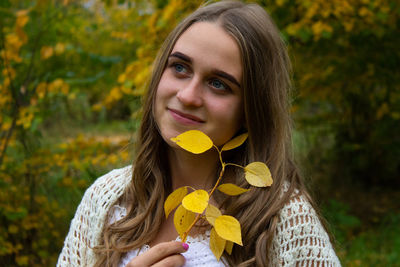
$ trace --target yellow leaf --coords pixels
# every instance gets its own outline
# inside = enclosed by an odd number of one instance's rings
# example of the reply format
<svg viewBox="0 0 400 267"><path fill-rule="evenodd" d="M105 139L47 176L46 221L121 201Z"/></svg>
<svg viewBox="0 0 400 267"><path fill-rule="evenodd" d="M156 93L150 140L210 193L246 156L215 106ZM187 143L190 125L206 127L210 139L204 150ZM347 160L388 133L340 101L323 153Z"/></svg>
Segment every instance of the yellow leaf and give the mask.
<svg viewBox="0 0 400 267"><path fill-rule="evenodd" d="M168 218L169 215L171 211L177 207L181 202L183 198L187 195L187 187L185 186L183 187L181 187L172 192L167 198L164 204L164 209L166 218Z"/></svg>
<svg viewBox="0 0 400 267"><path fill-rule="evenodd" d="M230 183L225 183L227 184L220 184L222 185L218 186L218 190L228 195L233 196L239 195L246 192L250 190L251 189L245 189L238 186L234 184Z"/></svg>
<svg viewBox="0 0 400 267"><path fill-rule="evenodd" d="M196 130L190 130L181 134L174 138L170 139L182 148L190 152L195 154L199 154L204 152L208 150L213 146L213 142L212 141L207 135L200 131Z"/></svg>
<svg viewBox="0 0 400 267"><path fill-rule="evenodd" d="M219 260L224 250L226 242L226 240L220 237L216 232L214 228L213 227L210 233L210 248L213 253L219 262Z"/></svg>
<svg viewBox="0 0 400 267"><path fill-rule="evenodd" d="M233 246L233 242L230 241L226 241L225 250L229 255L231 255Z"/></svg>
<svg viewBox="0 0 400 267"><path fill-rule="evenodd" d="M23 28L28 21L29 21L29 17L26 15L20 15L22 16L17 16L16 24L17 26L22 28L22 26Z"/></svg>
<svg viewBox="0 0 400 267"><path fill-rule="evenodd" d="M53 54L53 47L47 46L43 46L40 51L41 59L46 59L52 56Z"/></svg>
<svg viewBox="0 0 400 267"><path fill-rule="evenodd" d="M23 16L29 15L27 14L31 11L28 9L24 9L26 10L19 10L14 14L18 17Z"/></svg>
<svg viewBox="0 0 400 267"><path fill-rule="evenodd" d="M248 136L248 133L244 133L234 138L228 142L222 147L222 151L225 151L233 149L237 147L238 147L244 143Z"/></svg>
<svg viewBox="0 0 400 267"><path fill-rule="evenodd" d="M249 184L250 184L257 187L264 187L271 186L273 182L269 168L264 163L260 162L253 162L249 164L244 168L245 172L245 178Z"/></svg>
<svg viewBox="0 0 400 267"><path fill-rule="evenodd" d="M117 79L118 83L122 83L121 84L125 82L126 80L126 75L127 74L123 73L118 76L118 81Z"/></svg>
<svg viewBox="0 0 400 267"><path fill-rule="evenodd" d="M218 208L211 204L208 204L205 215L208 222L212 225L216 224L215 223L215 219L222 215L221 211Z"/></svg>
<svg viewBox="0 0 400 267"><path fill-rule="evenodd" d="M215 224L214 226L216 231L219 236L225 239L233 242L242 246L241 231L241 229L239 221L234 218L235 217L224 215L222 215L215 220Z"/></svg>
<svg viewBox="0 0 400 267"><path fill-rule="evenodd" d="M14 234L18 233L18 227L15 225L10 225L8 228L8 232L12 234Z"/></svg>
<svg viewBox="0 0 400 267"><path fill-rule="evenodd" d="M36 92L37 92L39 99L44 98L45 94L46 94L47 84L48 83L42 82L38 84L36 88Z"/></svg>
<svg viewBox="0 0 400 267"><path fill-rule="evenodd" d="M187 210L181 205L179 205L179 206L176 210L174 216L174 224L175 228L182 239L183 239L183 235L188 229L195 219L196 218L196 214L192 212Z"/></svg>
<svg viewBox="0 0 400 267"><path fill-rule="evenodd" d="M196 190L183 198L182 203L183 207L193 212L197 213L201 213L205 210L208 205L209 197L208 193L204 190Z"/></svg>
<svg viewBox="0 0 400 267"><path fill-rule="evenodd" d="M20 266L24 266L29 264L29 257L27 256L17 256L16 259L17 264Z"/></svg>
<svg viewBox="0 0 400 267"><path fill-rule="evenodd" d="M65 50L65 44L61 43L57 43L54 49L54 50L57 55L62 54Z"/></svg>

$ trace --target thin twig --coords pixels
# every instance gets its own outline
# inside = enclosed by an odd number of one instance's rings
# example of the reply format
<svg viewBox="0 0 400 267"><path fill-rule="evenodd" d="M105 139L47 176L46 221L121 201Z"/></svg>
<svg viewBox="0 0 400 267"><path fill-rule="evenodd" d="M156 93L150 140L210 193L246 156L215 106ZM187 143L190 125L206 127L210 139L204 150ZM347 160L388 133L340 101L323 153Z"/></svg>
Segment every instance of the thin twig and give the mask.
<svg viewBox="0 0 400 267"><path fill-rule="evenodd" d="M226 164L222 161L221 151L216 147L217 151L218 151L220 160L222 167L222 168L220 172L219 177L213 188L209 194L209 199L210 199L214 191L215 191L219 184L224 174ZM194 226L200 219L202 214L199 213L196 217L195 219L189 227L187 231L185 231L183 235L182 242L185 242L188 235L191 230Z"/></svg>

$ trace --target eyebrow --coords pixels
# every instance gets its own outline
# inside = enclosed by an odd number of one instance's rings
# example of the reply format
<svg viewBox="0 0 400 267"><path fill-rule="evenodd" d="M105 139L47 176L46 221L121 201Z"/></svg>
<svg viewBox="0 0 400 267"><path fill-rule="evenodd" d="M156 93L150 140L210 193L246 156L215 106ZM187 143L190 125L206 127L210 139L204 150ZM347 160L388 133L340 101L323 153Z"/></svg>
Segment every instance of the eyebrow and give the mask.
<svg viewBox="0 0 400 267"><path fill-rule="evenodd" d="M172 53L169 57L175 57L180 59L189 63L192 63L192 59L188 56L180 52L176 52Z"/></svg>
<svg viewBox="0 0 400 267"><path fill-rule="evenodd" d="M228 80L234 84L238 87L241 88L241 86L239 82L231 75L223 71L217 69L213 69L212 72L216 75L226 79L227 80ZM180 59L186 62L191 63L192 63L192 59L188 56L180 52L174 52L168 57L175 57Z"/></svg>

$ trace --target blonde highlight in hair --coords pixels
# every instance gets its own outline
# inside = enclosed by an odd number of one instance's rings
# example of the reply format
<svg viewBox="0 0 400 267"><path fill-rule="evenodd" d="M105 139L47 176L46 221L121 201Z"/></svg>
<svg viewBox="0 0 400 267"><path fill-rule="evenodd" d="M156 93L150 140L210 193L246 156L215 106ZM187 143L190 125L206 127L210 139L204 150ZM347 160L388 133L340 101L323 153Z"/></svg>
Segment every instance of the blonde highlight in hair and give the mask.
<svg viewBox="0 0 400 267"><path fill-rule="evenodd" d="M117 266L122 256L128 251L149 243L155 238L164 219L163 202L171 190L168 164L160 159L167 157L166 152L167 146L160 135L154 117L154 101L158 85L170 54L177 40L183 32L196 22L204 21L217 23L235 39L240 49L243 68L243 79L242 83L245 120L249 137L246 143L233 153L226 154L230 161L244 166L253 161L265 162L271 170L274 180L271 188L253 188L251 193L247 193L233 199L218 195L226 214L232 215L238 219L242 226L243 247L235 246L231 255L223 254L230 266L269 266L269 254L278 219L279 212L293 195L295 188L312 203L300 178L298 170L294 163L291 148L291 120L289 114L289 95L291 84L290 78L291 68L287 50L277 28L265 10L258 5L232 1L223 1L201 7L181 22L166 39L156 58L147 96L145 100L143 116L137 142L137 154L134 164L132 181L120 200L123 203L128 203L131 208L127 216L111 225L106 225L103 231L103 243L97 249L99 259L96 266ZM241 171L232 170L234 183L243 187L249 187Z"/></svg>

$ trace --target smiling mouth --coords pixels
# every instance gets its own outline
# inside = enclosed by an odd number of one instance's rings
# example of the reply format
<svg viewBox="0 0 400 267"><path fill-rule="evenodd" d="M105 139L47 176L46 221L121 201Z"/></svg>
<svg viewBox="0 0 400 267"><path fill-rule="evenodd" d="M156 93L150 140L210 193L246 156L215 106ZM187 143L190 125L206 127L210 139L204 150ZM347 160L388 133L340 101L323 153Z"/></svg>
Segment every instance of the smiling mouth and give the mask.
<svg viewBox="0 0 400 267"><path fill-rule="evenodd" d="M183 122L186 122L191 123L189 122L196 123L204 123L205 121L193 115L181 112L177 110L168 108L167 109L170 113L171 111L172 116L176 119Z"/></svg>

